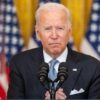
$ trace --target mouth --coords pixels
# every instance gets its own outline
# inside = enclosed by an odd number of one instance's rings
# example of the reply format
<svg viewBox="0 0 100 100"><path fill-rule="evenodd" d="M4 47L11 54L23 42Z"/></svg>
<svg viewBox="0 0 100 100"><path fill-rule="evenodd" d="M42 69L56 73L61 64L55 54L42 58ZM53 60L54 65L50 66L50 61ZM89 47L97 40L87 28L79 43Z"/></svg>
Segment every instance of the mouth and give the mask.
<svg viewBox="0 0 100 100"><path fill-rule="evenodd" d="M59 43L51 43L48 45L53 46L57 46L61 44Z"/></svg>
<svg viewBox="0 0 100 100"><path fill-rule="evenodd" d="M59 44L61 43L49 43L49 45L52 45Z"/></svg>

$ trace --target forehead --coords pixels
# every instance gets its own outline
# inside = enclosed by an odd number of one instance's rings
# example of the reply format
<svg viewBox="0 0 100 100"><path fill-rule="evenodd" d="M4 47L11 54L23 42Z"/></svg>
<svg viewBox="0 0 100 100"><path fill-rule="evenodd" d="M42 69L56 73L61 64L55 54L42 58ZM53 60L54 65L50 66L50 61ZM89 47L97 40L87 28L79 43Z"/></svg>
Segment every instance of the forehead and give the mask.
<svg viewBox="0 0 100 100"><path fill-rule="evenodd" d="M68 14L66 13L65 9L58 8L54 7L53 7L49 9L45 9L41 10L40 15L47 13L53 13L51 14L56 13L60 14L63 13L66 15Z"/></svg>
<svg viewBox="0 0 100 100"><path fill-rule="evenodd" d="M53 19L57 20L58 19L63 20L63 19L67 20L67 16L65 12L62 10L53 9L51 10L45 10L41 12L40 17L41 20L47 20L45 19L49 20L47 19L55 20Z"/></svg>

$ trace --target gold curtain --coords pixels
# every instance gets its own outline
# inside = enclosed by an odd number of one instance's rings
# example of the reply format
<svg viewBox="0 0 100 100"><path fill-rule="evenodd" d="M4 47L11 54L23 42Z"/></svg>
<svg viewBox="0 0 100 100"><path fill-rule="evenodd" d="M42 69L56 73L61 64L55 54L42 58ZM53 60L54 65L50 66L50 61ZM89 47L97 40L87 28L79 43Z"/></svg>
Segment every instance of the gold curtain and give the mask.
<svg viewBox="0 0 100 100"><path fill-rule="evenodd" d="M86 31L88 20L89 22L89 18L92 2L92 0L60 0L60 2L70 9L72 17L72 27L73 31L72 29L73 32L72 33L75 45L79 51L81 40L82 40L84 35Z"/></svg>
<svg viewBox="0 0 100 100"><path fill-rule="evenodd" d="M14 3L16 8L17 16L18 16L19 24L21 32L24 42L25 47L27 48L29 41L30 38L33 32L35 23L35 17L34 19L35 12L37 8L39 3L38 4L38 0L14 0Z"/></svg>

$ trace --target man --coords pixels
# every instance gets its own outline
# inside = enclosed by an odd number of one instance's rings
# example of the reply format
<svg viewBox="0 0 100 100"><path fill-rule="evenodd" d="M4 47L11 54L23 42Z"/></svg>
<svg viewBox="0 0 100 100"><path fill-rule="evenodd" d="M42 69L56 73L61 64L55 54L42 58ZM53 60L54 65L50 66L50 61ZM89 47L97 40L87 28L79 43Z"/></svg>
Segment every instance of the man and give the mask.
<svg viewBox="0 0 100 100"><path fill-rule="evenodd" d="M62 85L62 87L57 90L55 95L55 99L63 100L68 99L100 99L100 62L93 58L89 56L76 52L72 50L67 46L71 33L71 27L70 14L68 9L62 5L61 4L53 3L47 3L39 7L39 8L36 13L36 24L35 28L36 32L40 39L43 47L41 47L23 52L13 57L13 58L10 65L11 69L10 77L11 79L8 92L8 99L45 99L49 100L50 98L50 93L42 86L37 77L37 73L42 62L47 62L50 68L50 63L52 59L56 59L58 62L55 66L56 71L58 74L58 69L59 65L61 62L65 62L68 67L68 77ZM49 72L48 75L49 77Z"/></svg>

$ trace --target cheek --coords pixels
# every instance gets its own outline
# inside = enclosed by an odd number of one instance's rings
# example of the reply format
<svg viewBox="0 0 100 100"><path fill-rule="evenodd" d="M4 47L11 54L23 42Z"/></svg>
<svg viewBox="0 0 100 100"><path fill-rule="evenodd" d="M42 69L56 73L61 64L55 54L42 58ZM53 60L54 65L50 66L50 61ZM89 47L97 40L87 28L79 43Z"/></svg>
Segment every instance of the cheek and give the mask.
<svg viewBox="0 0 100 100"><path fill-rule="evenodd" d="M63 44L67 43L69 39L69 35L64 35L63 37L62 35L61 41Z"/></svg>
<svg viewBox="0 0 100 100"><path fill-rule="evenodd" d="M67 33L65 37L64 37L66 41L69 41L70 35L70 33Z"/></svg>
<svg viewBox="0 0 100 100"><path fill-rule="evenodd" d="M41 36L41 41L43 45L47 45L48 43L48 38L44 36L42 38Z"/></svg>

